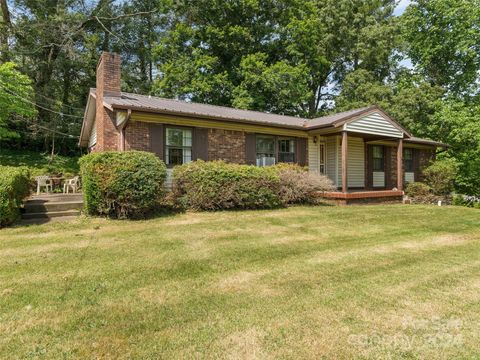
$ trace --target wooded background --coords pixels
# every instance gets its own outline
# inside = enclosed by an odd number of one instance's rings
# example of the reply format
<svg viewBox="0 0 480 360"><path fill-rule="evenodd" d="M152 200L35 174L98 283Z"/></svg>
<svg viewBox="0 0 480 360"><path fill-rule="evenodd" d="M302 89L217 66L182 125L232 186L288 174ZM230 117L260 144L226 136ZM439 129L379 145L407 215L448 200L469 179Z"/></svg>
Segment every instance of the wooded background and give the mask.
<svg viewBox="0 0 480 360"><path fill-rule="evenodd" d="M414 0L399 17L394 12L398 0L145 0L120 1L102 0L0 0L0 147L7 147L65 154L80 154L77 144L88 89L95 86L95 69L101 50L119 52L123 59L122 88L126 91L269 112L312 117L377 103L416 135L448 143L452 147L440 157L455 163L459 170L457 184L460 190L472 194L480 193L480 0Z"/></svg>

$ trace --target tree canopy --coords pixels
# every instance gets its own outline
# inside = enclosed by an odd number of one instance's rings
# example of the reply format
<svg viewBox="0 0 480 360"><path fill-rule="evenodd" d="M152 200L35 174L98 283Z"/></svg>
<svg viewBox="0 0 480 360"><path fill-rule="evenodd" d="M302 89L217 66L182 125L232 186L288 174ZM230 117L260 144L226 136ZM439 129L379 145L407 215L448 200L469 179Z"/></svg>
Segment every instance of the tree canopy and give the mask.
<svg viewBox="0 0 480 360"><path fill-rule="evenodd" d="M449 151L440 155L458 160L460 177L458 182L459 190L478 193L479 120L477 115L480 104L480 0L414 0L399 17L394 12L398 1L392 0L146 0L0 0L0 61L3 70L16 75L9 93L3 93L0 121L3 146L29 147L37 150L70 153L79 151L76 142L80 129L88 88L95 85L95 68L101 51L113 51L122 54L122 86L124 90L192 101L313 118L324 114L377 103L416 135L451 143ZM31 99L31 103L21 102L20 97L5 99L15 93ZM31 119L23 122L13 121L15 115Z"/></svg>

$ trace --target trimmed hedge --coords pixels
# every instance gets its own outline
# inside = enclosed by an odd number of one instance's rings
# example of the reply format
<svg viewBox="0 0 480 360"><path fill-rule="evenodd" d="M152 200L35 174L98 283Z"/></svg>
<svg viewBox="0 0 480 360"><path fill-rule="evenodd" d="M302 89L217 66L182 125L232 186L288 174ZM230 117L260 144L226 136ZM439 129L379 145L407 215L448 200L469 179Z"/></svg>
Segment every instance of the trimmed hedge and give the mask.
<svg viewBox="0 0 480 360"><path fill-rule="evenodd" d="M245 165L231 164L219 161L206 162L200 160L176 167L173 172L173 194L178 203L184 207L199 210L244 209L277 208L281 203L279 195L280 181L278 174L271 168L263 168Z"/></svg>
<svg viewBox="0 0 480 360"><path fill-rule="evenodd" d="M23 199L29 195L30 189L30 174L28 168L24 167L18 167L0 166L0 227L9 225L15 221L19 216L20 212L19 212Z"/></svg>
<svg viewBox="0 0 480 360"><path fill-rule="evenodd" d="M151 153L139 151L130 151L126 152L108 151L110 152L91 153L79 159L86 213L93 215L105 215L116 218L135 218L142 217L152 210L164 196L164 184L166 177L166 168L164 163Z"/></svg>
<svg viewBox="0 0 480 360"><path fill-rule="evenodd" d="M205 162L200 160L174 168L173 177L173 195L176 203L185 208L196 210L252 209L265 209L278 207L293 203L312 202L315 197L313 191L331 190L331 182L324 176L310 174L300 167L295 165L282 165L267 167L259 167L248 165L231 164L220 161Z"/></svg>

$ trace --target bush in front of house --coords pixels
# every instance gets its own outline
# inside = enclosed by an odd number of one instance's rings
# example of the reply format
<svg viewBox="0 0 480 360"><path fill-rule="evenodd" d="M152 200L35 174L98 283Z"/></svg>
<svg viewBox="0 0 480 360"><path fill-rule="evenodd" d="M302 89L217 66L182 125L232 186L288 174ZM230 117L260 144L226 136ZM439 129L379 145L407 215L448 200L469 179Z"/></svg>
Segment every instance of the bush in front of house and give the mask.
<svg viewBox="0 0 480 360"><path fill-rule="evenodd" d="M313 203L317 202L318 198L314 193L328 191L334 191L335 187L330 179L326 176L310 172L306 168L293 164L279 164L274 167L275 171L277 171L280 179L280 185L279 194L283 204L290 204Z"/></svg>
<svg viewBox="0 0 480 360"><path fill-rule="evenodd" d="M251 209L273 208L281 205L281 200L279 196L280 180L278 175L273 168L264 168L253 166L226 163L222 161L216 161L206 162L199 160L181 166L175 167L173 171L173 194L177 203L183 207L195 210Z"/></svg>
<svg viewBox="0 0 480 360"><path fill-rule="evenodd" d="M310 174L301 167L294 165L280 165L268 167L258 167L250 165L231 164L220 161L205 162L201 161L197 161L174 168L173 179L173 195L177 203L183 207L195 210L251 209L263 209L284 206L288 204L313 202L315 198L314 191L325 191L333 188L330 181L322 176Z"/></svg>
<svg viewBox="0 0 480 360"><path fill-rule="evenodd" d="M463 195L458 194L453 197L452 205L462 206L469 207L473 208L480 209L480 197L475 196Z"/></svg>
<svg viewBox="0 0 480 360"><path fill-rule="evenodd" d="M411 182L413 183L408 183L405 190L405 194L412 198L423 197L433 195L432 190L430 186L424 183L420 182Z"/></svg>
<svg viewBox="0 0 480 360"><path fill-rule="evenodd" d="M116 218L138 218L142 217L155 208L164 195L164 183L167 175L165 164L152 153L137 151L120 152L115 151L91 153L79 159L86 213L93 215L104 215Z"/></svg>
<svg viewBox="0 0 480 360"><path fill-rule="evenodd" d="M20 167L0 166L0 227L6 226L11 224L19 217L20 209L23 199L29 195L30 189L30 174L28 168L24 167Z"/></svg>
<svg viewBox="0 0 480 360"><path fill-rule="evenodd" d="M423 170L424 180L426 184L430 187L434 195L440 196L445 195L449 195L454 189L454 184L457 173L457 166L456 162L452 159L442 159L434 162Z"/></svg>

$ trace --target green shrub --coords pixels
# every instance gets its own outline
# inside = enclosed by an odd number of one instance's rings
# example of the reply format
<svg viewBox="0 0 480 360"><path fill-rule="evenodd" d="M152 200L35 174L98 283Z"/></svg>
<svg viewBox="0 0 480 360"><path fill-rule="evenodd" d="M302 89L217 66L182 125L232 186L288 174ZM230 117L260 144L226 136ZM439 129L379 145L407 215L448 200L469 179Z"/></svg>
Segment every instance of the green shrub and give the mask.
<svg viewBox="0 0 480 360"><path fill-rule="evenodd" d="M272 167L263 168L254 166L231 164L220 161L205 162L200 160L174 168L173 177L173 194L177 202L184 207L196 210L248 209L273 208L281 205L281 200L279 195L280 179L276 170Z"/></svg>
<svg viewBox="0 0 480 360"><path fill-rule="evenodd" d="M462 206L471 207L473 208L480 209L480 197L465 195L460 195L458 194L453 197L452 205Z"/></svg>
<svg viewBox="0 0 480 360"><path fill-rule="evenodd" d="M111 151L113 152L92 153L84 156L79 160L82 179L86 213L91 214L105 215L117 218L135 218L143 216L154 208L164 195L164 184L166 177L166 168L164 163L151 153L138 151L121 152Z"/></svg>
<svg viewBox="0 0 480 360"><path fill-rule="evenodd" d="M434 195L448 195L453 191L455 178L457 173L457 164L453 160L447 159L443 160L439 160L433 163L425 169L424 168L423 172L425 179L425 183L429 185Z"/></svg>
<svg viewBox="0 0 480 360"><path fill-rule="evenodd" d="M14 222L18 218L20 207L24 198L28 196L30 191L30 177L29 170L25 167L18 167L0 166L0 227L8 225Z"/></svg>
<svg viewBox="0 0 480 360"><path fill-rule="evenodd" d="M405 190L405 194L413 198L419 197L423 197L428 196L432 194L430 186L424 183L418 182L414 182L408 184Z"/></svg>
<svg viewBox="0 0 480 360"><path fill-rule="evenodd" d="M325 191L333 189L333 185L325 176L315 175L307 172L305 168L295 165L282 164L270 167L259 167L248 165L229 164L221 161L206 162L202 161L197 161L174 168L173 181L173 195L177 203L184 207L199 210L248 209L271 208L296 203L311 203L316 199L315 191Z"/></svg>
<svg viewBox="0 0 480 360"><path fill-rule="evenodd" d="M304 168L297 165L283 164L279 164L274 167L279 174L280 184L279 194L283 204L308 203L313 203L318 201L318 197L315 192L334 191L335 187L330 179L325 176L309 172Z"/></svg>

